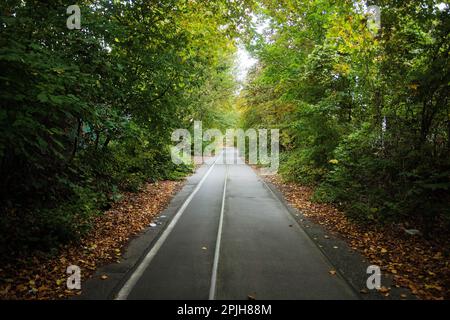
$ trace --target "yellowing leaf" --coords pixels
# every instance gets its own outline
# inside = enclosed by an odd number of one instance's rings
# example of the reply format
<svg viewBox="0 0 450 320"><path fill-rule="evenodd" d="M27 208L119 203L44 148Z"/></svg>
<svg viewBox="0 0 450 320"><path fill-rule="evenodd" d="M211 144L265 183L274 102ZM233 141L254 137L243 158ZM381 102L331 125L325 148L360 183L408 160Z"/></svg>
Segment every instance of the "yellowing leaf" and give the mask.
<svg viewBox="0 0 450 320"><path fill-rule="evenodd" d="M387 288L383 286L379 289L378 290L379 292L384 293L388 293L390 290L390 288Z"/></svg>

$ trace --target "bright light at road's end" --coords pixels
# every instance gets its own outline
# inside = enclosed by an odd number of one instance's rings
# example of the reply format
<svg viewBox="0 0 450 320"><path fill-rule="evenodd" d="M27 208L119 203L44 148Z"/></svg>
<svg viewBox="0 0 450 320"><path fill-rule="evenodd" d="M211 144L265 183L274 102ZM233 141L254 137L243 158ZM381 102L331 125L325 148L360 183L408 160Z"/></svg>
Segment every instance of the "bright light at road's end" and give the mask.
<svg viewBox="0 0 450 320"><path fill-rule="evenodd" d="M245 48L241 46L240 45L237 52L236 63L236 67L235 76L240 85L240 87L239 92L242 88L244 83L245 83L249 70L257 63L257 59L253 58Z"/></svg>

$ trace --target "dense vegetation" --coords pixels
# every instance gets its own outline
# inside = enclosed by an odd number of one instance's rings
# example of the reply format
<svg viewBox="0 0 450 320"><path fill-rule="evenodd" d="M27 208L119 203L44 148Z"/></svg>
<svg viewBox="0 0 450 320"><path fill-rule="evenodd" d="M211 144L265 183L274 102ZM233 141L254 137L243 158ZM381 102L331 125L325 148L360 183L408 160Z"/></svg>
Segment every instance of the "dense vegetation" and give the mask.
<svg viewBox="0 0 450 320"><path fill-rule="evenodd" d="M235 125L234 98L237 88L232 74L237 41L244 41L258 60L238 101L243 127L281 128L282 173L287 179L316 186L316 199L336 203L344 207L349 215L362 221L387 222L413 218L423 223L423 229L450 221L450 108L448 99L449 85L449 6L433 0L382 0L369 2L381 7L381 30L369 29L362 1L289 0L201 1L193 0L137 1L88 0L78 1L81 11L81 30L69 30L66 25L68 1L4 0L0 5L0 245L4 249L35 247L49 248L62 241L76 239L89 229L92 218L120 196L121 190L137 190L146 181L182 177L191 168L172 164L169 151L171 132L176 128L191 128L194 120L202 120L204 128L229 128ZM251 32L251 20L257 15L270 24L264 33Z"/></svg>
<svg viewBox="0 0 450 320"><path fill-rule="evenodd" d="M448 223L450 218L450 147L449 62L450 30L449 7L439 1L421 0L396 1L392 0L368 1L381 8L381 30L371 28L361 2L353 1L295 0L264 0L260 12L270 24L263 35L249 44L259 60L240 99L244 125L248 127L280 127L282 131L282 174L288 179L314 185L316 189L315 197L319 200L333 202L344 207L351 217L368 222L389 222L403 220L413 220L422 225L421 230L427 233L432 225Z"/></svg>
<svg viewBox="0 0 450 320"><path fill-rule="evenodd" d="M238 3L182 0L148 1L78 1L81 11L81 30L69 30L66 25L68 1L35 1L7 0L0 3L0 176L0 240L2 249L32 246L50 247L59 242L75 239L88 230L93 217L120 196L120 190L137 190L144 181L178 177L189 171L188 167L176 167L170 160L171 133L174 128L191 128L193 119L203 120L207 126L230 126L225 110L230 109L235 87L232 77L232 70L238 27L245 24L248 15L245 0Z"/></svg>

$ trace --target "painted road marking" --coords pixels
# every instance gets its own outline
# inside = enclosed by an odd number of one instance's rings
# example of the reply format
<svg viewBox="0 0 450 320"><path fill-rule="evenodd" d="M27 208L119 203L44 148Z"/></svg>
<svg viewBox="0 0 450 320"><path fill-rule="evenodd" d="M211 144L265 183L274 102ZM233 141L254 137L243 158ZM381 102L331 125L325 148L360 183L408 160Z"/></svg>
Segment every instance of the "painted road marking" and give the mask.
<svg viewBox="0 0 450 320"><path fill-rule="evenodd" d="M126 300L132 290L141 277L168 237L174 228L176 224L187 207L201 187L204 182L209 175L212 171L219 158L221 158L223 151L215 160L208 170L197 185L193 191L180 208L170 223L158 239L155 244L150 250L142 261L136 269L131 275L117 294L115 300Z"/></svg>
<svg viewBox="0 0 450 320"><path fill-rule="evenodd" d="M211 285L209 295L209 300L214 300L216 291L217 273L220 253L220 249L222 234L223 224L223 220L225 204L226 190L227 186L228 172L228 166L226 165L225 179L224 184L221 209L220 215L218 231L214 258L212 274L211 279Z"/></svg>

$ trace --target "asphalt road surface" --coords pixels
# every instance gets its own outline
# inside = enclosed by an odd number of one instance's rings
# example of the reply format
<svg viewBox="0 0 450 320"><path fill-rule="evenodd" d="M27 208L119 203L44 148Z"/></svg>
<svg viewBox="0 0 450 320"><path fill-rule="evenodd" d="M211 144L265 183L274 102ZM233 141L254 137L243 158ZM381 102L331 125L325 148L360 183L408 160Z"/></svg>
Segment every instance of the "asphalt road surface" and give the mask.
<svg viewBox="0 0 450 320"><path fill-rule="evenodd" d="M145 257L124 284L116 296L117 299L245 299L252 298L259 299L357 299L357 296L348 284L338 275L329 274L333 267L318 248L295 221L284 205L271 191L249 166L239 161L232 164L223 164L223 158L231 159L236 157L236 149L228 148L210 164L202 179L168 226Z"/></svg>

